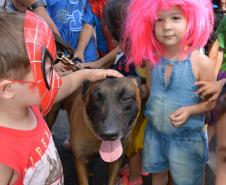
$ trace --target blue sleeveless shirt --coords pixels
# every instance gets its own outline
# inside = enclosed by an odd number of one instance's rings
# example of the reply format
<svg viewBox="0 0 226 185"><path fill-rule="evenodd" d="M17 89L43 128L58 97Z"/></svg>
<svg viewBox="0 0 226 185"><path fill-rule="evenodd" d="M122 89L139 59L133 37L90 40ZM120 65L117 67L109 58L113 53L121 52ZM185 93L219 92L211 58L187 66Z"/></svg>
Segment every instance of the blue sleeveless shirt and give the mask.
<svg viewBox="0 0 226 185"><path fill-rule="evenodd" d="M181 107L200 103L200 98L195 92L198 88L193 84L196 80L192 70L191 57L189 57L182 61L173 61L165 58L161 58L159 63L154 66L151 73L151 89L150 93L145 109L145 115L156 130L162 133L169 135L178 135L185 131L186 132L202 130L205 120L205 114L194 115L190 116L186 122L179 128L173 127L169 118L171 114ZM167 65L171 65L172 69L170 77L166 85L165 78Z"/></svg>
<svg viewBox="0 0 226 185"><path fill-rule="evenodd" d="M72 48L76 49L83 26L84 22L89 24L94 25L94 21L93 14L92 14L90 6L87 0L46 0L47 6L47 10L57 27L62 38L66 43L69 43ZM96 45L94 37L91 37L85 50L84 55L85 62L87 62L94 61L98 59Z"/></svg>

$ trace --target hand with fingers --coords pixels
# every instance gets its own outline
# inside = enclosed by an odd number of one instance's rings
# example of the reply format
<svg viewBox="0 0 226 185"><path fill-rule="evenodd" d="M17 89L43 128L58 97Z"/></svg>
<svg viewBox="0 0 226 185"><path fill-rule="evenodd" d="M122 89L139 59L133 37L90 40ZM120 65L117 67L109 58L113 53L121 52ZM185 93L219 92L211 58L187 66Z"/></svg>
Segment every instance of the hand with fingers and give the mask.
<svg viewBox="0 0 226 185"><path fill-rule="evenodd" d="M190 108L188 107L182 107L178 109L170 115L171 124L175 127L178 128L182 126L187 120L191 114Z"/></svg>
<svg viewBox="0 0 226 185"><path fill-rule="evenodd" d="M104 79L108 77L112 77L121 78L124 76L122 74L115 70L109 69L84 69L87 70L89 75L87 75L87 80L92 81L96 81Z"/></svg>
<svg viewBox="0 0 226 185"><path fill-rule="evenodd" d="M67 74L68 74L67 68L66 70L67 65L63 64L61 61L59 62L58 63L53 65L54 70L61 76L63 76Z"/></svg>
<svg viewBox="0 0 226 185"><path fill-rule="evenodd" d="M80 50L75 50L73 58L79 58L80 59L83 64L85 60L84 59L84 52L78 51Z"/></svg>
<svg viewBox="0 0 226 185"><path fill-rule="evenodd" d="M195 82L195 85L199 87L199 88L195 93L200 95L200 96L205 98L209 100L207 101L216 101L218 98L221 92L226 81L224 80L226 79L221 79L223 80L215 81L201 81Z"/></svg>

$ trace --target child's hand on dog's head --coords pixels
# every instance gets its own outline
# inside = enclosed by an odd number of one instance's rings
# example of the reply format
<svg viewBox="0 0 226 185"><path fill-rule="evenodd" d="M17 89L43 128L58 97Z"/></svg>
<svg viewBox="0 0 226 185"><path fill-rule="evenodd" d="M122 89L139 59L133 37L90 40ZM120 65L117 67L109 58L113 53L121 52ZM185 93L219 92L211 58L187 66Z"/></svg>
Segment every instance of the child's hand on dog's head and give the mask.
<svg viewBox="0 0 226 185"><path fill-rule="evenodd" d="M124 76L122 74L115 70L109 69L83 69L87 71L87 80L91 81L95 81L105 79L108 77L112 77L121 78Z"/></svg>

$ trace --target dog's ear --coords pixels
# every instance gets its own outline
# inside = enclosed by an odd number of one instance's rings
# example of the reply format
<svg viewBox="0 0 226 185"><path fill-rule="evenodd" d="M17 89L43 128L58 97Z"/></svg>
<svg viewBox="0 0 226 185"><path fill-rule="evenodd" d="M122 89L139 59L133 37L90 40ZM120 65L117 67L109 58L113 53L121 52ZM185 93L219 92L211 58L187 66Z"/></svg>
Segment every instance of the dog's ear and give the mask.
<svg viewBox="0 0 226 185"><path fill-rule="evenodd" d="M136 76L129 76L130 80L131 78L137 86L140 91L140 92L142 96L141 82L141 78Z"/></svg>
<svg viewBox="0 0 226 185"><path fill-rule="evenodd" d="M86 80L88 81L84 81L82 86L81 91L82 96L85 96L89 87L90 83L90 81Z"/></svg>
<svg viewBox="0 0 226 185"><path fill-rule="evenodd" d="M136 76L129 76L129 78L133 80L138 87L139 89L141 86L141 78Z"/></svg>
<svg viewBox="0 0 226 185"><path fill-rule="evenodd" d="M146 91L147 91L144 86L144 82L145 83L143 78L139 77L136 77L132 76L128 78L132 79L137 86L140 92L140 96L143 98L146 97Z"/></svg>

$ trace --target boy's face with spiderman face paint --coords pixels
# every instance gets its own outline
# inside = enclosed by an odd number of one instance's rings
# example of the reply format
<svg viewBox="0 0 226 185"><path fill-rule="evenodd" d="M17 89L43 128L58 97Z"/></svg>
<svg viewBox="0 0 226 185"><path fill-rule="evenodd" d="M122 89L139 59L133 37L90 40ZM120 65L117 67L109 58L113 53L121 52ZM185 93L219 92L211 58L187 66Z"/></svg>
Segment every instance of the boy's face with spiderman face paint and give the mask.
<svg viewBox="0 0 226 185"><path fill-rule="evenodd" d="M155 23L155 29L154 29L157 40L167 48L169 47L173 49L173 48L178 49L180 46L180 42L182 39L186 31L187 27L187 22L183 13L179 7L174 6L169 9L165 10L161 10L158 12L157 19Z"/></svg>
<svg viewBox="0 0 226 185"><path fill-rule="evenodd" d="M57 94L59 88L61 84L61 81L59 77L56 72L51 68L54 63L54 59L56 54L56 50L55 41L51 30L47 24L38 16L31 12L27 11L25 15L24 22L24 34L25 44L29 60L31 67L31 73L33 77L33 81L29 82L24 80L25 83L31 83L31 86L37 87L41 101L40 104L40 108L43 114L47 114L51 107Z"/></svg>

